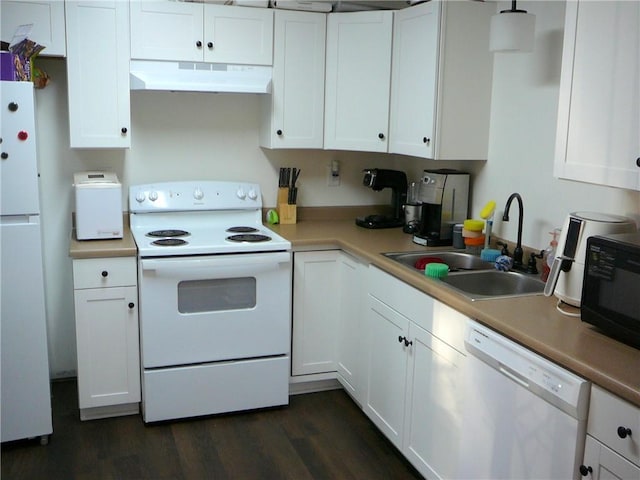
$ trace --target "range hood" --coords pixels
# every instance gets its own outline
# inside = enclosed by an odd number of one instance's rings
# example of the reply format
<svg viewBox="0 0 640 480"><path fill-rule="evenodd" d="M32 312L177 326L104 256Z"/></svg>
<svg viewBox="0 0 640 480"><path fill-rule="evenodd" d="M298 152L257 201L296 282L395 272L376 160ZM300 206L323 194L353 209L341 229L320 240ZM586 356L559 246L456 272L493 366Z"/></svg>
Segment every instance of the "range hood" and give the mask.
<svg viewBox="0 0 640 480"><path fill-rule="evenodd" d="M266 66L219 64L192 62L146 61L131 60L130 65L130 90L139 90L182 91L221 93L243 93L266 94L271 93L272 67Z"/></svg>

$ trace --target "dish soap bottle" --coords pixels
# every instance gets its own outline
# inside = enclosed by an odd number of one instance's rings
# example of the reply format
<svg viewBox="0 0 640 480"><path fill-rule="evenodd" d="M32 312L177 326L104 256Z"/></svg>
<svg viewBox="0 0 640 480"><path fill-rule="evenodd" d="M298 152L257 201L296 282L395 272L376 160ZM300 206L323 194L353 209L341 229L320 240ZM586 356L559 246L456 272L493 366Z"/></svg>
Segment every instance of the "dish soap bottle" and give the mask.
<svg viewBox="0 0 640 480"><path fill-rule="evenodd" d="M556 255L556 250L558 242L557 240L561 230L558 227L551 232L548 233L553 236L548 247L544 250L543 255L544 258L542 271L541 276L541 280L545 282L547 281L548 277Z"/></svg>

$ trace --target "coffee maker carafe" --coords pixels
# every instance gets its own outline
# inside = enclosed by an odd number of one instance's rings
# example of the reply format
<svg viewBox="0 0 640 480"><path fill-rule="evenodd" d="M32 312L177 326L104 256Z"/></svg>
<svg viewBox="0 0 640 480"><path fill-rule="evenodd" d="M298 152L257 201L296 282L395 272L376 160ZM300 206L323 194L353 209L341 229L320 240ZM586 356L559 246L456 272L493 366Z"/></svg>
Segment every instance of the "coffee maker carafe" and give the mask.
<svg viewBox="0 0 640 480"><path fill-rule="evenodd" d="M457 223L461 223L467 218L468 208L469 174L464 172L451 169L440 169L436 170L425 170L421 180L420 195L422 203L422 211L419 232L413 235L413 242L421 245L432 246L445 246L452 245L452 234L453 226Z"/></svg>

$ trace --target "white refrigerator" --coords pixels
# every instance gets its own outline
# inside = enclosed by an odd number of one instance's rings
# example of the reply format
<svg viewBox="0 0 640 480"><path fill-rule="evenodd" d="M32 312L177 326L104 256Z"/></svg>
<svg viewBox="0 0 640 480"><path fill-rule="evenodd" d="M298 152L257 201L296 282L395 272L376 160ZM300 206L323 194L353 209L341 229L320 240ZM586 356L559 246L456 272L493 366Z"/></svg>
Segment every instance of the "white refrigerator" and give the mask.
<svg viewBox="0 0 640 480"><path fill-rule="evenodd" d="M1 81L0 94L2 103L0 157L0 261L1 273L0 292L1 296L0 319L1 364L0 405L0 436L2 442L38 437L44 445L52 431L50 387L48 359L41 234L33 84L29 82L11 82Z"/></svg>

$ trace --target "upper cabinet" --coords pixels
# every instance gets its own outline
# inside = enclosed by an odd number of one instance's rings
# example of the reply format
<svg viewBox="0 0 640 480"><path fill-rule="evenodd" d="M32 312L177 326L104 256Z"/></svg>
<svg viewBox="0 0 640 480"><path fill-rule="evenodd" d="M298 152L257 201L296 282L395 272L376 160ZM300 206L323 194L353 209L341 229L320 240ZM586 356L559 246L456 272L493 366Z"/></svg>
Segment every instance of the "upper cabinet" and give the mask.
<svg viewBox="0 0 640 480"><path fill-rule="evenodd" d="M489 34L490 18L495 12L495 4L471 1L434 1L395 11L393 43L390 117L389 152L441 160L474 160L487 159L493 63L489 47Z"/></svg>
<svg viewBox="0 0 640 480"><path fill-rule="evenodd" d="M362 12L335 13L328 15L327 23L324 149L356 150L380 152L387 152L387 144L389 113L389 100L393 11L366 11Z"/></svg>
<svg viewBox="0 0 640 480"><path fill-rule="evenodd" d="M26 24L34 24L29 38L46 47L39 55L44 56L66 56L65 29L65 2L58 0L1 0L0 9L2 40L10 43L12 37L18 26Z"/></svg>
<svg viewBox="0 0 640 480"><path fill-rule="evenodd" d="M67 73L69 112L70 144L71 148L130 148L129 38L129 11L127 3L117 0L107 1L87 0L81 1L66 1Z"/></svg>
<svg viewBox="0 0 640 480"><path fill-rule="evenodd" d="M267 148L323 148L325 47L326 27L326 15L322 13L282 10L275 10L275 16L272 94L264 96L264 116L261 127L260 145Z"/></svg>
<svg viewBox="0 0 640 480"><path fill-rule="evenodd" d="M271 65L273 60L273 9L249 8L188 2L146 1L130 1L131 25L131 59L141 59L225 63L257 65Z"/></svg>
<svg viewBox="0 0 640 480"><path fill-rule="evenodd" d="M554 173L561 178L631 189L640 190L640 52L640 2L621 2L567 1L566 11Z"/></svg>

